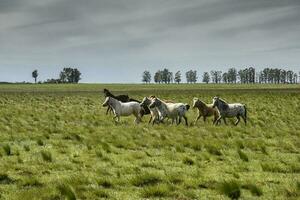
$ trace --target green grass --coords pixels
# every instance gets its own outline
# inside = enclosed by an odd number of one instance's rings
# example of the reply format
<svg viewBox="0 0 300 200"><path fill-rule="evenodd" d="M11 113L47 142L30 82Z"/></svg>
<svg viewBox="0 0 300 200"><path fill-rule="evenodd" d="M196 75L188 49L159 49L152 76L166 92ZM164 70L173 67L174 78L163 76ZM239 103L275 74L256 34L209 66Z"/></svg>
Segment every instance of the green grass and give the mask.
<svg viewBox="0 0 300 200"><path fill-rule="evenodd" d="M228 199L232 198L249 199L296 199L300 197L300 114L300 85L215 85L211 84L153 85L116 84L42 85L0 85L0 140L1 144L0 159L0 199L164 199ZM135 126L133 117L122 117L119 124L114 123L111 115L105 115L106 109L101 106L104 98L101 92L106 87L116 93L125 94L137 99L152 95L178 102L192 103L193 96L210 103L213 96L218 95L229 102L240 102L248 105L249 123L245 126L242 120L238 126L233 126L234 120L227 120L228 125L212 126L212 118L208 118L206 123L200 120L197 124L188 127L172 125L167 122L162 125L148 125L149 116L145 116L141 124ZM187 114L190 123L198 116L196 110L190 109Z"/></svg>

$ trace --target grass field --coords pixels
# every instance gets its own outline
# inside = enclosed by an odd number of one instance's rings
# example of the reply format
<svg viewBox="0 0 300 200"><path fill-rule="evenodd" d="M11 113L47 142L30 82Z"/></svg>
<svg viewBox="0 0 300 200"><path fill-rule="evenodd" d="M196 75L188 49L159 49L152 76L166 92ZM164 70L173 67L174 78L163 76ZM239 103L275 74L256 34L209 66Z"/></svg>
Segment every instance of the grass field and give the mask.
<svg viewBox="0 0 300 200"><path fill-rule="evenodd" d="M126 85L116 84L105 85L89 84L77 85L0 85L0 199L20 199L24 200L41 199L178 199L232 199L240 197L242 199L300 199L300 85L206 85L202 84L188 85L138 85L130 84ZM168 124L151 126L147 124L149 116L145 116L142 124L134 125L134 117L123 117L120 124L115 124L110 116L105 115L105 109L101 106L104 99L101 91L105 87L119 94L126 94L137 99L154 94L162 98L191 104L192 98L197 97L207 102L211 102L213 96L218 95L228 101L245 103L248 109L249 122L246 127L242 122L236 127L231 122L227 125L213 126L210 119L205 123L201 120L195 125L187 127L183 125L175 126ZM190 110L187 115L190 122L196 117L196 110Z"/></svg>

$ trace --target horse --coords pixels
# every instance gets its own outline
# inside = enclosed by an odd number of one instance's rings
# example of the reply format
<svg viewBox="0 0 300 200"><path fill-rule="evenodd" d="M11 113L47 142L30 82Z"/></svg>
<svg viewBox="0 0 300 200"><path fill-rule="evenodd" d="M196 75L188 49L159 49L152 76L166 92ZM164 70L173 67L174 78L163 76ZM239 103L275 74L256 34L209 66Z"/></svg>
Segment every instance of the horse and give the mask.
<svg viewBox="0 0 300 200"><path fill-rule="evenodd" d="M118 95L116 96L112 94L109 90L105 88L103 91L105 98L107 97L111 97L117 100L126 103L124 102L129 102L130 100L129 96L127 95ZM111 112L112 110L112 109L109 105L106 112L106 116L110 110Z"/></svg>
<svg viewBox="0 0 300 200"><path fill-rule="evenodd" d="M114 115L113 119L117 121L115 122L119 122L120 120L120 116L128 116L133 114L133 115L137 118L133 121L138 124L141 120L140 112L141 110L140 104L137 102L131 101L133 102L128 102L124 103L115 99L112 97L106 97L106 98L103 104L103 107L110 106L113 111Z"/></svg>
<svg viewBox="0 0 300 200"><path fill-rule="evenodd" d="M212 106L214 105L210 104L207 104L202 101L198 98L194 97L196 98L193 98L193 104L192 108L194 109L197 108L198 110L198 115L194 122L194 125L203 115L203 121L205 122L207 117L214 116L213 124L215 123L218 118L219 118L220 114L217 108L213 108Z"/></svg>
<svg viewBox="0 0 300 200"><path fill-rule="evenodd" d="M141 107L147 107L150 111L151 114L150 119L148 123L151 123L151 120L153 125L156 121L157 123L159 119L159 116L157 108L149 108L149 107L152 102L152 98L150 97L151 98L147 97L144 97L141 103L140 102Z"/></svg>
<svg viewBox="0 0 300 200"><path fill-rule="evenodd" d="M155 108L155 106L158 110L159 116L159 121L161 122L165 119L163 118L168 118L172 119L172 124L173 124L175 120L177 125L178 125L181 123L182 117L185 119L185 123L187 127L188 125L188 121L186 115L185 117L185 113L189 110L190 106L188 104L180 103L166 103L163 101L155 97L155 98L152 99L152 103L149 106L149 108ZM179 117L179 121L177 121L178 119Z"/></svg>
<svg viewBox="0 0 300 200"><path fill-rule="evenodd" d="M142 118L145 114L146 115L151 114L151 112L148 106L144 105L141 105L142 102L138 100L131 98L128 100L131 102L138 102L141 106L141 110L140 113Z"/></svg>
<svg viewBox="0 0 300 200"><path fill-rule="evenodd" d="M226 125L227 125L225 118L227 117L229 118L236 117L237 119L237 121L235 123L237 126L240 121L240 117L242 117L244 121L245 124L247 124L247 110L246 106L240 103L229 104L225 101L222 99L218 97L214 97L213 100L213 108L217 107L220 113L220 115L219 117L215 123L218 123L223 118Z"/></svg>

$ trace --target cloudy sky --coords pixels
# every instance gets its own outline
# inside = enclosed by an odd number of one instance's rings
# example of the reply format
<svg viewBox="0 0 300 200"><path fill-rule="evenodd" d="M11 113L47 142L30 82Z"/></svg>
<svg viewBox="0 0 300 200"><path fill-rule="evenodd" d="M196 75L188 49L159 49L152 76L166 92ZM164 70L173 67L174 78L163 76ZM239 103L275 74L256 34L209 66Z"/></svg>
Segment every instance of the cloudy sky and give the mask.
<svg viewBox="0 0 300 200"><path fill-rule="evenodd" d="M166 67L175 72L179 69L183 72L193 68L201 74L212 69L224 70L230 67L256 66L258 68L269 66L280 67L300 71L300 0L154 0L26 0L0 0L0 81L32 81L31 70L38 69L41 80L58 76L60 70L64 67L70 66L79 68L83 75L82 82L139 82L143 71L147 69L153 73L162 67Z"/></svg>

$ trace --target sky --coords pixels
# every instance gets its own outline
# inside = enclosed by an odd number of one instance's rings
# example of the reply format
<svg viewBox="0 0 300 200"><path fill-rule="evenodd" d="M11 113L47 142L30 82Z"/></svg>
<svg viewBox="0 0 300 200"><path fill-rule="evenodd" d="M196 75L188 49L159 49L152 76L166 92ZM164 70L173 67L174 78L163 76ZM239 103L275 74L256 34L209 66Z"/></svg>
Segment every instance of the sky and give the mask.
<svg viewBox="0 0 300 200"><path fill-rule="evenodd" d="M153 0L27 0L0 0L0 81L32 81L31 72L36 68L39 72L39 80L45 80L49 78L57 78L63 67L76 67L83 73L81 82L92 83L132 83L141 81L141 75L144 70L148 70L153 74L158 70L165 67L174 72L180 70L183 74L190 69L197 70L199 78L204 71L215 69L225 71L230 67L243 68L249 66L253 66L258 69L266 67L279 67L300 72L300 0Z"/></svg>

